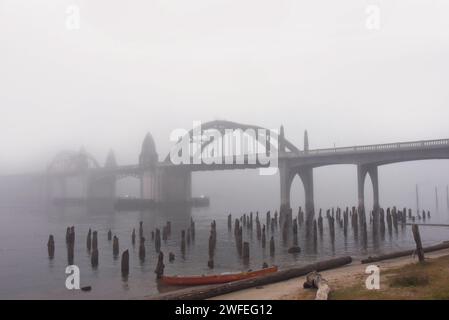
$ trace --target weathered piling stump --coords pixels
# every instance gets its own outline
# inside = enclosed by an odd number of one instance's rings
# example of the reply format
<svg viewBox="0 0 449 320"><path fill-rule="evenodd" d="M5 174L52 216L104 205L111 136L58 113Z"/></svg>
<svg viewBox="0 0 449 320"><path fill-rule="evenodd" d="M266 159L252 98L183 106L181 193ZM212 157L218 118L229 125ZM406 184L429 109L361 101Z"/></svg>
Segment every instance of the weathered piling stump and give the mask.
<svg viewBox="0 0 449 320"><path fill-rule="evenodd" d="M392 231L392 217L391 213L390 208L387 208L387 226L389 234L391 235Z"/></svg>
<svg viewBox="0 0 449 320"><path fill-rule="evenodd" d="M244 243L243 241L243 260L247 263L249 262L250 254L250 248L249 243L245 241Z"/></svg>
<svg viewBox="0 0 449 320"><path fill-rule="evenodd" d="M304 210L303 212L301 207L299 207L298 216L298 222L300 226L302 226L304 222Z"/></svg>
<svg viewBox="0 0 449 320"><path fill-rule="evenodd" d="M136 235L135 229L134 227L132 233L131 238L133 247L135 245Z"/></svg>
<svg viewBox="0 0 449 320"><path fill-rule="evenodd" d="M167 240L167 230L166 226L163 226L162 233L162 240L165 241Z"/></svg>
<svg viewBox="0 0 449 320"><path fill-rule="evenodd" d="M143 236L143 221L140 221L139 224L139 238L142 238Z"/></svg>
<svg viewBox="0 0 449 320"><path fill-rule="evenodd" d="M190 228L191 236L191 240L194 241L195 241L195 223L192 217L191 220Z"/></svg>
<svg viewBox="0 0 449 320"><path fill-rule="evenodd" d="M98 250L98 233L97 231L93 231L92 236L92 250Z"/></svg>
<svg viewBox="0 0 449 320"><path fill-rule="evenodd" d="M112 234L111 230L109 230L107 236L108 237L108 241L111 241L112 239Z"/></svg>
<svg viewBox="0 0 449 320"><path fill-rule="evenodd" d="M250 223L250 228L249 228L252 233L253 227L253 212L250 212L250 220L249 225Z"/></svg>
<svg viewBox="0 0 449 320"><path fill-rule="evenodd" d="M271 212L269 211L267 211L266 216L266 220L267 232L270 228L271 220Z"/></svg>
<svg viewBox="0 0 449 320"><path fill-rule="evenodd" d="M321 209L320 210L318 218L318 228L320 236L321 238L323 235L323 219Z"/></svg>
<svg viewBox="0 0 449 320"><path fill-rule="evenodd" d="M159 229L157 227L155 235L155 250L158 254L160 252L161 246L161 233Z"/></svg>
<svg viewBox="0 0 449 320"><path fill-rule="evenodd" d="M313 236L313 244L315 251L317 247L317 223L316 219L314 219L313 224L313 228L312 232Z"/></svg>
<svg viewBox="0 0 449 320"><path fill-rule="evenodd" d="M263 225L262 232L262 248L264 249L266 246L266 230L265 225Z"/></svg>
<svg viewBox="0 0 449 320"><path fill-rule="evenodd" d="M139 247L139 259L144 262L146 254L145 243L145 238L143 237L140 238Z"/></svg>
<svg viewBox="0 0 449 320"><path fill-rule="evenodd" d="M171 229L172 231L171 225L171 221L167 221L166 225L167 231L167 236L170 236L171 234ZM194 223L192 217L191 219L191 226L193 225L194 227ZM193 230L195 229L193 228L192 228ZM193 232L194 234L194 231Z"/></svg>
<svg viewBox="0 0 449 320"><path fill-rule="evenodd" d="M382 237L384 237L385 233L385 214L383 209L380 209L380 232Z"/></svg>
<svg viewBox="0 0 449 320"><path fill-rule="evenodd" d="M186 240L187 246L190 246L191 238L191 231L190 226L187 230L186 236Z"/></svg>
<svg viewBox="0 0 449 320"><path fill-rule="evenodd" d="M170 252L169 255L169 262L171 263L175 261L175 254L172 252Z"/></svg>
<svg viewBox="0 0 449 320"><path fill-rule="evenodd" d="M274 214L275 229L276 227L277 229L278 223L278 211L276 210Z"/></svg>
<svg viewBox="0 0 449 320"><path fill-rule="evenodd" d="M270 243L270 256L274 256L275 254L275 243L274 238L275 237L271 236Z"/></svg>
<svg viewBox="0 0 449 320"><path fill-rule="evenodd" d="M290 248L289 247L288 252L290 254L297 254L301 252L301 248L298 246L294 246Z"/></svg>
<svg viewBox="0 0 449 320"><path fill-rule="evenodd" d="M94 269L98 267L99 263L99 255L98 248L94 248L92 249L91 258L91 265Z"/></svg>
<svg viewBox="0 0 449 320"><path fill-rule="evenodd" d="M343 214L343 230L345 238L347 236L348 226L348 213L346 210Z"/></svg>
<svg viewBox="0 0 449 320"><path fill-rule="evenodd" d="M398 229L398 221L396 207L393 207L392 214L392 218L394 229L397 233Z"/></svg>
<svg viewBox="0 0 449 320"><path fill-rule="evenodd" d="M334 242L335 238L335 221L333 216L329 216L328 219L329 227L330 237L332 242Z"/></svg>
<svg viewBox="0 0 449 320"><path fill-rule="evenodd" d="M126 250L122 253L121 262L121 272L123 277L127 277L129 274L129 252L130 251Z"/></svg>
<svg viewBox="0 0 449 320"><path fill-rule="evenodd" d="M157 265L155 271L158 280L159 279L163 276L165 266L163 262L163 258L164 258L163 252L159 252Z"/></svg>
<svg viewBox="0 0 449 320"><path fill-rule="evenodd" d="M55 248L54 236L53 235L49 235L49 238L47 243L48 253L49 258L52 259L54 258Z"/></svg>
<svg viewBox="0 0 449 320"><path fill-rule="evenodd" d="M422 249L422 244L418 225L414 224L412 226L412 231L413 235L416 245L416 252L418 256L420 263L422 263L425 261L424 252L423 247Z"/></svg>
<svg viewBox="0 0 449 320"><path fill-rule="evenodd" d="M232 231L232 216L230 213L228 216L228 230L231 231Z"/></svg>
<svg viewBox="0 0 449 320"><path fill-rule="evenodd" d="M261 240L261 226L260 222L258 218L256 218L256 230L257 240Z"/></svg>
<svg viewBox="0 0 449 320"><path fill-rule="evenodd" d="M65 236L66 240L66 244L68 244L70 241L70 235L71 231L70 227L67 227L66 232L66 238Z"/></svg>
<svg viewBox="0 0 449 320"><path fill-rule="evenodd" d="M235 219L234 228L234 235L237 236L239 232L240 227L240 223L239 219Z"/></svg>
<svg viewBox="0 0 449 320"><path fill-rule="evenodd" d="M293 221L293 245L297 246L298 244L298 227L297 220L296 217Z"/></svg>
<svg viewBox="0 0 449 320"><path fill-rule="evenodd" d="M89 228L87 237L86 241L86 245L88 252L90 252L92 248L92 233L90 228Z"/></svg>
<svg viewBox="0 0 449 320"><path fill-rule="evenodd" d="M119 255L119 241L118 237L114 235L113 240L113 256L116 257Z"/></svg>
<svg viewBox="0 0 449 320"><path fill-rule="evenodd" d="M213 259L209 259L207 264L210 269L214 269L214 260Z"/></svg>
<svg viewBox="0 0 449 320"><path fill-rule="evenodd" d="M182 230L181 235L181 251L184 256L186 249L186 237L185 237L186 235L185 230Z"/></svg>
<svg viewBox="0 0 449 320"><path fill-rule="evenodd" d="M241 257L242 253L243 239L243 230L241 226L240 227L238 231L237 230L236 243L238 253Z"/></svg>

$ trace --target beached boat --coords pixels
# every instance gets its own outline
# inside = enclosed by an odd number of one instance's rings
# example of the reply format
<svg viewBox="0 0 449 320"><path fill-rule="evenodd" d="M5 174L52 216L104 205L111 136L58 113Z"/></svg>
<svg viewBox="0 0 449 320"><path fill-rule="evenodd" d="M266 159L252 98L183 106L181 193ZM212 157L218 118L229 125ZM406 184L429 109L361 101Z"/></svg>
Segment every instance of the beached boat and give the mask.
<svg viewBox="0 0 449 320"><path fill-rule="evenodd" d="M273 273L278 271L277 265L272 267L266 268L254 271L250 271L237 273L227 273L212 275L205 275L183 276L162 276L161 281L162 283L167 285L192 286L196 285L219 284L226 283L234 281L252 278Z"/></svg>

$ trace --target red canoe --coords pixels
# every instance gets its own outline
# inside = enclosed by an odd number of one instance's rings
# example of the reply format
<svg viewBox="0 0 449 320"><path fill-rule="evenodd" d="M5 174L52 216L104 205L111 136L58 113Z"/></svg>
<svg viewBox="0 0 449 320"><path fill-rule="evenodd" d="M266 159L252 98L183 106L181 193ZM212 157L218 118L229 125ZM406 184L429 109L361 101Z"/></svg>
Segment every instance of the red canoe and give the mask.
<svg viewBox="0 0 449 320"><path fill-rule="evenodd" d="M164 276L161 278L161 282L167 285L186 285L191 286L198 285L217 284L226 283L234 281L252 278L277 272L278 270L277 266L273 266L273 267L252 271L236 273L228 273L213 275L207 275L185 276Z"/></svg>

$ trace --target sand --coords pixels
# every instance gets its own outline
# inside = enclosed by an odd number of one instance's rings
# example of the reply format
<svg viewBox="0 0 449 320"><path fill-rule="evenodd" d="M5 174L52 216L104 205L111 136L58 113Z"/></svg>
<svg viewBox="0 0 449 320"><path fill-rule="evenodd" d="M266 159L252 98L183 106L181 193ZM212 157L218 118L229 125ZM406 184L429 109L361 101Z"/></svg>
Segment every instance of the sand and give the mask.
<svg viewBox="0 0 449 320"><path fill-rule="evenodd" d="M213 300L286 300L309 299L314 296L311 291L302 288L306 276L304 276L260 287L247 289L211 298ZM355 284L361 281L363 284L368 275L364 273L368 264L362 265L360 261L353 261L351 264L338 268L326 271L320 272L323 277L329 281L331 288L338 288ZM403 257L394 259L371 263L380 267L381 287L382 285L382 271L418 262L417 257ZM442 256L449 255L449 249L442 250L430 253L426 253L426 259L438 258Z"/></svg>

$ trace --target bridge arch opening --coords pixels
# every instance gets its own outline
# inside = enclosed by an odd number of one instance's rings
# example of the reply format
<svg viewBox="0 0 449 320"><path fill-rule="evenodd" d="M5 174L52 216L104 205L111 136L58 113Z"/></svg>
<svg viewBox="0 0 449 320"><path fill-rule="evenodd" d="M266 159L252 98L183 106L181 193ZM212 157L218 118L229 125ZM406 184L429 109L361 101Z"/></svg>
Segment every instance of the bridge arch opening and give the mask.
<svg viewBox="0 0 449 320"><path fill-rule="evenodd" d="M141 197L140 190L140 178L136 176L137 177L131 176L127 176L116 180L116 183L115 196L121 198L139 198Z"/></svg>
<svg viewBox="0 0 449 320"><path fill-rule="evenodd" d="M381 206L386 207L396 206L399 208L411 208L415 215L418 206L420 210L429 210L432 215L442 218L445 221L449 221L449 205L446 196L446 186L449 185L449 161L445 159L436 159L434 160L420 160L397 163L386 164L379 167L379 180L381 185L380 192ZM437 189L438 197L438 212L437 209L435 189ZM416 186L418 186L418 205L416 200Z"/></svg>
<svg viewBox="0 0 449 320"><path fill-rule="evenodd" d="M357 206L357 171L355 166L351 164L341 164L318 167L314 168L315 205L315 208L318 213L320 208L324 210L339 207L343 209L347 206L350 208L353 206Z"/></svg>
<svg viewBox="0 0 449 320"><path fill-rule="evenodd" d="M245 169L241 170L206 171L192 172L192 197L207 196L211 199L210 205L213 210L217 210L225 213L241 214L259 210L259 214L265 214L265 210L279 208L280 204L279 197L279 175L265 176L261 176L258 170L254 169Z"/></svg>
<svg viewBox="0 0 449 320"><path fill-rule="evenodd" d="M364 200L366 216L368 218L370 213L373 209L374 203L374 194L373 183L370 175L366 174L364 182Z"/></svg>
<svg viewBox="0 0 449 320"><path fill-rule="evenodd" d="M299 175L297 174L296 174L293 179L291 183L290 190L290 206L293 210L294 216L295 216L297 212L299 207L301 206L302 210L305 211L305 191L303 183Z"/></svg>

